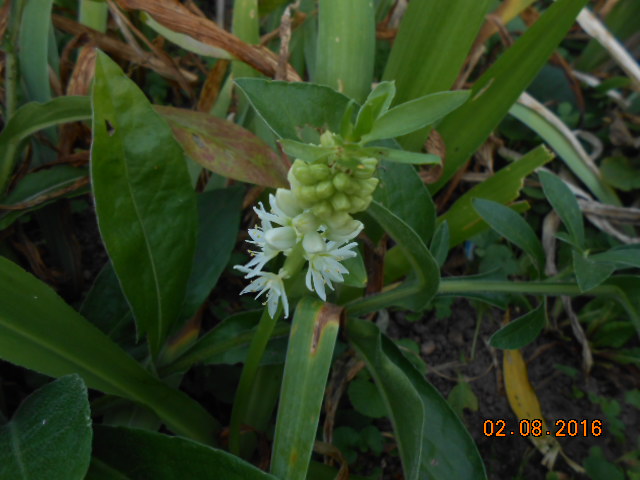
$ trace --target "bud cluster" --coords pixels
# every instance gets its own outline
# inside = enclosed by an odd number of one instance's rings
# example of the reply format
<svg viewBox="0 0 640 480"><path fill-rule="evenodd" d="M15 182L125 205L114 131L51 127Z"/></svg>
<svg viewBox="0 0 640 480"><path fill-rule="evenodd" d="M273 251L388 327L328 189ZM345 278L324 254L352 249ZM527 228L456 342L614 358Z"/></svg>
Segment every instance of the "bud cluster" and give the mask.
<svg viewBox="0 0 640 480"><path fill-rule="evenodd" d="M370 157L355 157L338 148L333 150L330 154L316 159L312 162L306 162L300 159L295 160L288 174L288 178L292 191L301 207L310 210L314 215L331 228L339 229L345 226L352 220L351 214L366 210L371 202L373 193L377 186L379 181L374 175L378 164L378 159ZM335 141L331 132L325 132L322 137L322 146L329 147L335 147Z"/></svg>

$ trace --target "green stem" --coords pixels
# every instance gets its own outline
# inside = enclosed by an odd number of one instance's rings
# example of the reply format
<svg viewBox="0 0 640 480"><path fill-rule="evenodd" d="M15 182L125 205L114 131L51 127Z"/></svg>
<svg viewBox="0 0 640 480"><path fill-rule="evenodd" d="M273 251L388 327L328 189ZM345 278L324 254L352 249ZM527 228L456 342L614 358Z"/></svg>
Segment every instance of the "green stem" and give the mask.
<svg viewBox="0 0 640 480"><path fill-rule="evenodd" d="M281 305L272 319L265 307L257 329L251 343L245 364L242 371L233 406L229 431L229 448L230 452L236 455L240 455L240 428L247 415L247 411L250 401L251 393L259 366L268 342L271 337L274 327L282 312Z"/></svg>
<svg viewBox="0 0 640 480"><path fill-rule="evenodd" d="M516 293L536 295L551 295L555 296L566 295L573 296L582 294L591 295L607 295L616 293L616 288L608 285L602 285L583 293L574 282L521 282L499 281L485 281L479 282L476 280L455 280L442 279L438 290L438 294L450 295L472 293Z"/></svg>

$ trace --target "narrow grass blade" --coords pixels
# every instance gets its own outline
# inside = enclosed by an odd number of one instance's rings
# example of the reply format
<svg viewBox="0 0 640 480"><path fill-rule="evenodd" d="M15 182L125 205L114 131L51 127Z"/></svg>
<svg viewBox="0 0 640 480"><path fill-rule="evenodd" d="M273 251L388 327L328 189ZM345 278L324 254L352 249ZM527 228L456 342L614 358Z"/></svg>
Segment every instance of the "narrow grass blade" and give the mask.
<svg viewBox="0 0 640 480"><path fill-rule="evenodd" d="M32 101L45 102L51 100L51 89L49 81L49 65L48 61L49 33L52 27L51 20L51 11L53 0L23 0L25 4L23 12L19 35L19 50L20 71L28 99Z"/></svg>
<svg viewBox="0 0 640 480"><path fill-rule="evenodd" d="M305 478L316 436L321 407L340 321L341 308L330 304L325 304L305 296L298 304L292 324L279 404L271 463L271 472L281 480L297 480Z"/></svg>
<svg viewBox="0 0 640 480"><path fill-rule="evenodd" d="M447 221L450 229L450 246L454 246L476 234L485 227L480 217L473 207L473 199L482 198L505 204L515 200L523 186L524 178L536 169L553 159L553 154L543 146L540 146L512 164L504 168L487 180L476 186L459 198L447 212L439 217L438 222Z"/></svg>
<svg viewBox="0 0 640 480"><path fill-rule="evenodd" d="M370 0L319 0L319 19L315 75L314 82L327 85L359 102L363 102L371 88L375 54L375 15L374 2Z"/></svg>
<svg viewBox="0 0 640 480"><path fill-rule="evenodd" d="M485 0L451 0L446 2L432 1L418 1L410 2L401 24L383 75L383 80L395 80L397 91L393 104L400 104L428 94L447 90L451 88L459 73L488 11L489 2ZM415 48L423 45L427 48Z"/></svg>
<svg viewBox="0 0 640 480"><path fill-rule="evenodd" d="M621 205L616 193L602 180L600 173L578 140L561 120L543 105L525 93L520 98L518 102L511 107L509 113L540 135L545 142L554 150L567 166L589 189L593 194L603 202L615 205Z"/></svg>
<svg viewBox="0 0 640 480"><path fill-rule="evenodd" d="M464 164L486 139L492 131L504 117L520 95L533 80L574 22L579 11L586 4L586 0L558 0L546 10L537 22L482 75L472 88L471 99L464 105L445 118L438 128L447 146L448 156L441 179L429 187L432 192L438 191Z"/></svg>
<svg viewBox="0 0 640 480"><path fill-rule="evenodd" d="M63 123L89 119L92 115L89 97L69 96L67 97L59 97L45 103L30 102L17 110L0 134L0 195L4 192L14 168L19 148L22 142L33 133L46 128Z"/></svg>
<svg viewBox="0 0 640 480"><path fill-rule="evenodd" d="M55 377L75 373L79 374L89 387L146 405L158 415L170 429L179 434L207 443L213 443L218 424L199 404L181 392L172 388L153 376L105 335L64 302L52 289L5 258L0 257L0 358L15 364Z"/></svg>
<svg viewBox="0 0 640 480"><path fill-rule="evenodd" d="M152 353L157 354L172 325L178 318L183 302L196 245L197 219L197 204L180 144L174 138L166 121L154 111L145 96L111 59L99 52L96 67L96 76L92 95L93 107L93 141L91 151L91 177L100 232L125 294L132 308L140 336L147 332Z"/></svg>

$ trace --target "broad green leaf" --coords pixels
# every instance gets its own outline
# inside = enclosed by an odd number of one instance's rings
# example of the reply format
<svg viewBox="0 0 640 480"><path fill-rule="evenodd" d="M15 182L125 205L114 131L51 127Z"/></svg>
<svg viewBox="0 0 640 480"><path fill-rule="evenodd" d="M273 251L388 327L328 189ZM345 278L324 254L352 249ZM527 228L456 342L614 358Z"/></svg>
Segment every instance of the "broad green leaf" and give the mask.
<svg viewBox="0 0 640 480"><path fill-rule="evenodd" d="M395 436L403 466L404 477L408 480L417 480L427 478L437 480L466 479L487 479L482 460L472 439L455 413L434 387L425 380L389 339L385 337L373 323L350 317L346 325L349 340L366 362L368 370L374 379L383 398L395 432Z"/></svg>
<svg viewBox="0 0 640 480"><path fill-rule="evenodd" d="M86 168L77 168L66 165L58 165L48 169L35 172L26 175L7 196L0 201L5 206L23 207L17 210L0 210L0 230L5 229L21 216L39 209L53 202L61 197L70 197L87 193L88 189L84 187L77 188L70 190L76 184L86 178L88 173Z"/></svg>
<svg viewBox="0 0 640 480"><path fill-rule="evenodd" d="M373 79L376 42L374 3L370 0L319 0L318 5L318 33L314 82L327 85L359 102L363 102L369 92Z"/></svg>
<svg viewBox="0 0 640 480"><path fill-rule="evenodd" d="M585 238L582 214L576 198L569 188L562 180L552 173L544 171L539 171L538 176L542 184L543 190L549 202L564 224L574 244L578 245L580 248L584 248Z"/></svg>
<svg viewBox="0 0 640 480"><path fill-rule="evenodd" d="M139 335L147 333L152 353L157 354L170 328L180 313L190 272L196 244L197 222L197 205L181 147L175 140L166 121L155 112L143 93L108 56L100 52L98 56L92 96L93 112L93 140L91 152L91 177L100 232L112 263L135 317Z"/></svg>
<svg viewBox="0 0 640 480"><path fill-rule="evenodd" d="M582 292L588 291L606 281L616 269L615 265L608 263L593 262L585 253L572 249L573 259L573 264L577 282L579 287Z"/></svg>
<svg viewBox="0 0 640 480"><path fill-rule="evenodd" d="M39 479L49 478L71 480L84 478L90 463L92 434L91 425L91 414L87 397L87 389L81 378L76 375L69 375L52 382L38 390L25 399L11 420L0 428L0 478L16 480Z"/></svg>
<svg viewBox="0 0 640 480"><path fill-rule="evenodd" d="M537 268L541 272L544 270L545 258L544 250L541 243L533 230L525 220L511 209L499 203L478 198L473 200L473 205L475 209L489 226L508 240L526 252L532 259Z"/></svg>
<svg viewBox="0 0 640 480"><path fill-rule="evenodd" d="M123 294L120 284L111 264L107 262L99 273L84 300L79 310L82 315L120 346L132 354L132 349L137 345L135 341L135 326L130 306ZM137 349L142 351L140 357L133 355L137 358L142 358L149 354L144 345L139 345Z"/></svg>
<svg viewBox="0 0 640 480"><path fill-rule="evenodd" d="M533 130L550 146L571 170L601 201L615 205L621 205L616 193L593 171L589 168L583 159L586 153L580 145L575 145L560 129L534 108L525 105L521 103L516 103L510 108L509 113Z"/></svg>
<svg viewBox="0 0 640 480"><path fill-rule="evenodd" d="M155 111L164 117L168 122L176 139L191 158L206 169L223 176L250 183L272 187L281 187L289 185L286 178L288 166L262 139L242 127L231 122L205 113L165 106L155 106Z"/></svg>
<svg viewBox="0 0 640 480"><path fill-rule="evenodd" d="M305 142L319 143L319 130L325 130L340 132L343 114L350 101L348 97L328 87L309 83L293 83L260 79L245 78L236 80L236 83L247 96L252 105L267 124L279 138L291 139ZM316 138L310 138L310 133L314 133Z"/></svg>
<svg viewBox="0 0 640 480"><path fill-rule="evenodd" d="M378 390L374 384L368 380L360 377L358 377L350 382L347 391L349 400L356 411L366 416L374 418L380 418L386 416L386 407L382 399Z"/></svg>
<svg viewBox="0 0 640 480"><path fill-rule="evenodd" d="M217 423L199 404L181 392L170 387L152 375L122 350L116 344L63 301L52 289L5 258L0 257L0 358L15 364L55 377L75 373L79 374L89 387L146 405L158 415L173 432L207 443L213 442Z"/></svg>
<svg viewBox="0 0 640 480"><path fill-rule="evenodd" d="M435 224L435 206L429 192L413 167L406 165L383 163L377 172L381 182L374 194L374 198L392 212L413 229L426 245L430 242Z"/></svg>
<svg viewBox="0 0 640 480"><path fill-rule="evenodd" d="M397 306L415 311L425 308L437 291L440 277L438 267L433 257L427 248L422 238L398 216L376 201L373 201L367 212L398 244L402 252L410 264L412 271L408 278L401 284L387 287L383 292L350 302L345 306L350 314L360 314L391 306Z"/></svg>
<svg viewBox="0 0 640 480"><path fill-rule="evenodd" d="M425 95L450 89L459 74L488 11L489 2L485 0L450 0L446 2L430 1L410 2L401 24L383 75L383 80L395 80L397 93L394 103L399 104ZM425 48L415 48L419 45Z"/></svg>
<svg viewBox="0 0 640 480"><path fill-rule="evenodd" d="M235 245L240 222L244 191L240 187L230 189L220 189L202 193L198 196L199 226L197 245L181 315L182 318L189 318L195 314L217 283L220 276L227 264L231 253Z"/></svg>
<svg viewBox="0 0 640 480"><path fill-rule="evenodd" d="M490 342L491 346L502 349L520 349L527 345L536 339L544 327L546 322L546 301L543 301L538 307L508 324L492 335Z"/></svg>
<svg viewBox="0 0 640 480"><path fill-rule="evenodd" d="M399 105L386 112L375 121L372 130L361 138L363 142L392 138L407 134L427 126L431 125L462 105L469 97L469 91L450 91L430 94Z"/></svg>
<svg viewBox="0 0 640 480"><path fill-rule="evenodd" d="M451 114L440 123L438 130L444 139L448 152L447 159L441 179L429 187L432 192L438 191L459 169L480 146L504 117L520 95L533 80L574 22L577 15L587 0L558 0L546 10L535 24L487 70L473 86L470 100Z"/></svg>
<svg viewBox="0 0 640 480"><path fill-rule="evenodd" d="M441 164L441 158L433 154L420 153L391 148L377 147L367 147L362 149L362 152L378 159L390 162L416 165L437 164Z"/></svg>
<svg viewBox="0 0 640 480"><path fill-rule="evenodd" d="M343 308L305 296L297 305L291 328L278 409L271 462L271 472L281 480L296 480L305 478L314 444L321 411L322 402L328 377Z"/></svg>
<svg viewBox="0 0 640 480"><path fill-rule="evenodd" d="M345 279L343 285L350 287L355 287L362 288L366 287L367 281L367 273L361 253L357 250L357 256L349 258L340 263L350 272L345 275Z"/></svg>
<svg viewBox="0 0 640 480"><path fill-rule="evenodd" d="M248 311L228 317L194 343L188 350L183 353L170 364L160 368L161 375L166 376L178 372L185 371L197 363L210 364L234 364L246 361L248 349L256 330L261 311ZM286 336L289 332L289 324L280 321L274 327L270 341L262 359L262 364L282 363L284 357L283 353L286 348ZM284 342L285 349L282 348Z"/></svg>
<svg viewBox="0 0 640 480"><path fill-rule="evenodd" d="M471 237L486 227L479 215L473 207L473 199L482 198L504 204L515 200L523 186L524 178L536 169L553 159L553 154L542 146L533 150L518 160L500 170L492 177L474 187L459 198L449 210L438 218L438 222L447 221L450 229L450 246L452 247Z"/></svg>
<svg viewBox="0 0 640 480"><path fill-rule="evenodd" d="M28 99L34 101L45 102L51 100L51 92L49 72L48 51L50 38L49 33L52 28L51 17L51 11L53 0L25 0L19 34L19 48L17 48L20 62L20 72Z"/></svg>
<svg viewBox="0 0 640 480"><path fill-rule="evenodd" d="M88 119L92 116L89 97L73 96L66 96L54 99L45 103L30 102L17 110L0 134L0 194L4 192L14 168L21 143L32 134L38 131L58 124Z"/></svg>
<svg viewBox="0 0 640 480"><path fill-rule="evenodd" d="M165 480L173 480L179 478L205 480L276 480L276 478L264 472L247 462L227 452L204 445L185 438L175 437L149 431L122 427L96 426L94 440L94 455L90 470L86 478L90 480L112 479L117 480L140 480L144 479Z"/></svg>

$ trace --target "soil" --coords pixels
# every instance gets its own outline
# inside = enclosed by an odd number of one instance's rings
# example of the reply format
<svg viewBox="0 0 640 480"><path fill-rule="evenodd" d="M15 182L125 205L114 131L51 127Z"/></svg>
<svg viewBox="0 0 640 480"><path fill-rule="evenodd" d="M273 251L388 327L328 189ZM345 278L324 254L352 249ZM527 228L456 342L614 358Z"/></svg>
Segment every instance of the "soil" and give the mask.
<svg viewBox="0 0 640 480"><path fill-rule="evenodd" d="M495 310L484 316L476 334L478 313L465 299L459 299L453 304L451 317L439 320L433 313L418 322L409 322L403 313L396 313L386 332L393 338L410 338L421 346L421 356L429 367L427 378L446 398L461 376L469 383L478 401L478 411L465 410L464 421L476 443L491 480L520 479L532 480L545 479L548 469L541 464L542 456L528 439L518 434L518 420L512 411L505 395L501 371L503 353L489 346L488 339L501 325L501 311ZM613 461L638 444L640 428L640 411L624 401L624 393L640 386L640 375L637 368L609 364L595 358L594 366L588 377L581 372L581 355L579 347L568 329L544 331L537 340L522 350L528 365L530 380L538 396L548 424L552 429L557 420L601 420L603 428L601 436L567 436L558 440L567 456L582 466L592 447L601 447L607 459ZM615 400L620 404L621 410L617 418L610 419L606 417L600 405L589 399L589 395ZM483 428L486 420L506 422L505 437L486 436ZM559 455L555 465L555 472L567 474L559 478L587 478L576 474ZM623 422L624 438L615 439L611 422ZM475 351L473 356L470 349L477 334ZM572 370L575 374L575 379L563 371Z"/></svg>

